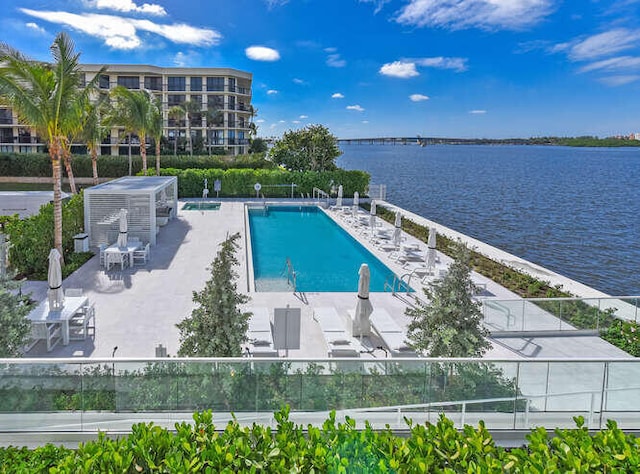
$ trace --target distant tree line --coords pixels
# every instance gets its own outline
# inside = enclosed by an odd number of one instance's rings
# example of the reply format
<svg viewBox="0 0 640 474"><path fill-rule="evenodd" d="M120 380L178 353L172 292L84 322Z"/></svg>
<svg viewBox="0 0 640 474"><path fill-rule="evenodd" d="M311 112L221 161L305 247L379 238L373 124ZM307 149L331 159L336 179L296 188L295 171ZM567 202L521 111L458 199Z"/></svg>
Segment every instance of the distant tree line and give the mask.
<svg viewBox="0 0 640 474"><path fill-rule="evenodd" d="M435 144L478 145L541 145L564 146L587 147L640 147L640 140L631 140L627 138L609 137L605 138L601 138L593 136L567 137L563 137L545 136L546 137L517 138L494 139L482 138L473 138L469 139L461 138L430 138L426 140L429 145Z"/></svg>

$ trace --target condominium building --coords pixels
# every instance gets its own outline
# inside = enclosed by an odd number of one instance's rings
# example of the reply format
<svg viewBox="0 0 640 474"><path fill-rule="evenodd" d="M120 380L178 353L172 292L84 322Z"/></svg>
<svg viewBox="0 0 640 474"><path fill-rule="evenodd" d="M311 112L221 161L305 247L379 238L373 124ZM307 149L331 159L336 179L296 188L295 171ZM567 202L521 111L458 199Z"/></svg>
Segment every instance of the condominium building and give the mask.
<svg viewBox="0 0 640 474"><path fill-rule="evenodd" d="M106 92L119 85L133 90L146 89L155 94L162 102L164 134L169 148L183 154L188 152L187 147L190 142L195 150L206 154L211 149L224 149L226 153L235 155L247 152L250 127L252 117L251 96L252 74L229 68L168 68L144 65L107 64L107 71L98 78L98 88ZM19 123L16 117L9 108L0 108L0 151L23 152L37 152L43 150L43 145L32 129ZM120 155L128 153L129 137L123 129L114 128L104 140L100 151L101 155ZM88 64L81 66L87 82L92 80L103 65ZM175 107L189 103L193 111L188 115L179 113ZM139 153L139 141L134 136L131 140L134 153ZM192 141L187 140L187 133L191 133Z"/></svg>

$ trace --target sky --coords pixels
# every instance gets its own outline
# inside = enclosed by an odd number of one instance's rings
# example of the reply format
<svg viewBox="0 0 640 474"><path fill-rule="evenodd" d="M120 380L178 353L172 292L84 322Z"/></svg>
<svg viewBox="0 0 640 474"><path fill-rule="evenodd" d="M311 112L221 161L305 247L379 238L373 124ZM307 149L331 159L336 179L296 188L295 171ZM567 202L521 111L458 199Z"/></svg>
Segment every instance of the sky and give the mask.
<svg viewBox="0 0 640 474"><path fill-rule="evenodd" d="M3 14L0 20L0 40L37 60L51 60L49 47L59 31L69 32L84 63L148 64L167 67L229 67L253 73L253 104L257 109L258 136L268 137L311 124L324 124L339 138L402 136L489 138L596 135L603 137L640 131L640 0L150 0L149 4L138 0L2 0Z"/></svg>

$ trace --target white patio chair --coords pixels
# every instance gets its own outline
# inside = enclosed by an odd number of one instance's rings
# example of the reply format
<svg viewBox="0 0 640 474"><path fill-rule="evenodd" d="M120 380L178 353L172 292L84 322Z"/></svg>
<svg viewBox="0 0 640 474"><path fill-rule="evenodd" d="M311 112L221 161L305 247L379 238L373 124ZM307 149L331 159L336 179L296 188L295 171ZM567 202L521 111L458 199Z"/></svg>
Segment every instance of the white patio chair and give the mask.
<svg viewBox="0 0 640 474"><path fill-rule="evenodd" d="M135 250L133 253L133 261L134 265L137 264L142 264L142 265L146 264L149 259L150 253L150 245L148 242L143 248L139 250Z"/></svg>
<svg viewBox="0 0 640 474"><path fill-rule="evenodd" d="M82 310L72 317L69 322L69 340L85 340L90 335L95 335L95 307L93 303L82 308Z"/></svg>
<svg viewBox="0 0 640 474"><path fill-rule="evenodd" d="M125 260L128 261L128 257L126 254L119 252L105 252L105 267L107 271L110 270L111 266L120 265L122 271L125 265Z"/></svg>

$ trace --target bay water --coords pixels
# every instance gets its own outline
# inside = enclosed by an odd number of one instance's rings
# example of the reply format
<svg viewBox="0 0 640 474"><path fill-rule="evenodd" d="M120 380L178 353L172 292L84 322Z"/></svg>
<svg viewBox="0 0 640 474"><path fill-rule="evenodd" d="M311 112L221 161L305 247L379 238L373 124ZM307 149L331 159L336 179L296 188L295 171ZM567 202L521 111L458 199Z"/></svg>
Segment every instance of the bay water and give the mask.
<svg viewBox="0 0 640 474"><path fill-rule="evenodd" d="M337 161L338 166L347 169L361 169L371 173L371 184L386 184L388 201L415 213L612 295L640 295L640 148L582 148L547 146L436 145L423 147L415 145L351 145L341 146L344 153Z"/></svg>

